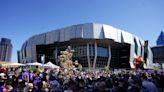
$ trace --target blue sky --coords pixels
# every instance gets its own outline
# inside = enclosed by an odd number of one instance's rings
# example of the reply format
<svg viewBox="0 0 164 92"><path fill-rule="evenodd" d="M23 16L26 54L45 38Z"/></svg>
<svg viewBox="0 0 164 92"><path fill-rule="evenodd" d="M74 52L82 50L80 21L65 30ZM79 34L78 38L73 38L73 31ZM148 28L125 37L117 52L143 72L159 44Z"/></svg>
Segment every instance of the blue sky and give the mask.
<svg viewBox="0 0 164 92"><path fill-rule="evenodd" d="M76 24L92 22L102 23L110 25L127 31L138 36L139 37L145 40L149 40L149 44L152 46L156 45L156 40L161 30L164 30L164 0L0 0L0 38L4 37L12 39L13 49L12 57L12 61L17 61L17 55L16 51L21 49L22 44L30 37L37 34L68 26Z"/></svg>

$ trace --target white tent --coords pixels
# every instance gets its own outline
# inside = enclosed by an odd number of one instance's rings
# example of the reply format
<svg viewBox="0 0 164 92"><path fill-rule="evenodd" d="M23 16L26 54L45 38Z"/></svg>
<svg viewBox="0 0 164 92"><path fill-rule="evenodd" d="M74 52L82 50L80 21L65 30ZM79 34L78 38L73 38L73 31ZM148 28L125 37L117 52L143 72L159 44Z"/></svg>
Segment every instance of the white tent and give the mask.
<svg viewBox="0 0 164 92"><path fill-rule="evenodd" d="M49 68L61 68L59 66L55 65L51 62L49 62L45 64L42 66Z"/></svg>
<svg viewBox="0 0 164 92"><path fill-rule="evenodd" d="M25 65L36 66L42 66L42 64L37 62L33 62L35 63L28 63Z"/></svg>
<svg viewBox="0 0 164 92"><path fill-rule="evenodd" d="M17 63L10 63L7 65L12 66L25 66L25 64Z"/></svg>
<svg viewBox="0 0 164 92"><path fill-rule="evenodd" d="M7 64L2 64L2 67L14 67L25 66L24 64L18 63L5 63Z"/></svg>

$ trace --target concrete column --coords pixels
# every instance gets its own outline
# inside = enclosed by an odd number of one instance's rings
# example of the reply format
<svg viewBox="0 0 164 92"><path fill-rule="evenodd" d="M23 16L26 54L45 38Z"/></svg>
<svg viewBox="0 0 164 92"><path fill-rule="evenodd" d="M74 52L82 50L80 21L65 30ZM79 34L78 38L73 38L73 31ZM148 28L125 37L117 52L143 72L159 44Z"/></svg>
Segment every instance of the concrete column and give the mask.
<svg viewBox="0 0 164 92"><path fill-rule="evenodd" d="M89 49L89 43L87 43L87 59L88 63L89 71L91 70L90 60Z"/></svg>
<svg viewBox="0 0 164 92"><path fill-rule="evenodd" d="M94 43L95 53L93 65L93 70L95 70L96 63L97 59L97 43L96 42Z"/></svg>
<svg viewBox="0 0 164 92"><path fill-rule="evenodd" d="M56 46L55 51L55 56L56 64L58 64L58 48Z"/></svg>
<svg viewBox="0 0 164 92"><path fill-rule="evenodd" d="M131 68L135 68L135 66L133 62L135 57L136 57L135 51L135 47L132 43L130 46L130 56L129 60L130 66Z"/></svg>
<svg viewBox="0 0 164 92"><path fill-rule="evenodd" d="M107 66L110 67L111 55L111 47L109 43L108 50L108 59Z"/></svg>

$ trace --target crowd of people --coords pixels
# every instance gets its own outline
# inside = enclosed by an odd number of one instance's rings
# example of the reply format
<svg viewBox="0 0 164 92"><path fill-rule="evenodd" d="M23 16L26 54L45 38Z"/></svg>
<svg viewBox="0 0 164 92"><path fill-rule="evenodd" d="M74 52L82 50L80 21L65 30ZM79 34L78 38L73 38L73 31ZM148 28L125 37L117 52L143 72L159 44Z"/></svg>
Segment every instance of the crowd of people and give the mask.
<svg viewBox="0 0 164 92"><path fill-rule="evenodd" d="M137 71L131 70L127 70L111 71L113 70L107 71L81 71L77 70L57 69L42 69L36 68L38 69L22 68L13 68L15 69L9 68L5 68L7 69L0 69L0 92L164 92L164 73L162 72L153 71L149 72L148 70Z"/></svg>

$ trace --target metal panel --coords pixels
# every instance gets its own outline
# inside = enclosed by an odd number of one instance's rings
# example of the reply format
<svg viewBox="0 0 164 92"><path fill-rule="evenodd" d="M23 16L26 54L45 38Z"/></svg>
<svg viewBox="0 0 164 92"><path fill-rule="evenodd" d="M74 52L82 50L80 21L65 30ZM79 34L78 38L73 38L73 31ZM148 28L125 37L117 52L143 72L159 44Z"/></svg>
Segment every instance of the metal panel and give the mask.
<svg viewBox="0 0 164 92"><path fill-rule="evenodd" d="M122 34L124 43L128 43L134 45L134 36L131 34L127 32L123 31L122 30Z"/></svg>
<svg viewBox="0 0 164 92"><path fill-rule="evenodd" d="M72 26L74 27L70 27L69 29L70 31L70 39L72 39L76 37L76 33L75 30L76 32L76 27Z"/></svg>
<svg viewBox="0 0 164 92"><path fill-rule="evenodd" d="M65 33L64 29L61 29L60 32L60 40L58 41L63 42L65 38L63 37L65 37Z"/></svg>
<svg viewBox="0 0 164 92"><path fill-rule="evenodd" d="M139 38L135 36L136 41L138 46L138 55L140 55L141 51L141 45L139 41Z"/></svg>
<svg viewBox="0 0 164 92"><path fill-rule="evenodd" d="M93 38L93 24L91 23L87 23L89 24L84 24L83 33L83 38Z"/></svg>
<svg viewBox="0 0 164 92"><path fill-rule="evenodd" d="M117 42L120 42L121 41L121 34L119 30L111 26L105 25L103 25L104 32L105 38L112 39ZM119 35L120 37L118 37Z"/></svg>
<svg viewBox="0 0 164 92"><path fill-rule="evenodd" d="M83 36L83 25L77 25L76 27L75 34L76 38L82 38Z"/></svg>
<svg viewBox="0 0 164 92"><path fill-rule="evenodd" d="M58 42L59 40L59 30L56 30L52 31L53 38L52 36L53 42Z"/></svg>
<svg viewBox="0 0 164 92"><path fill-rule="evenodd" d="M36 45L41 44L46 44L46 41L44 41L48 39L47 43L49 43L49 38L45 38L48 33L44 33L42 34L41 34L31 37L28 41L29 44L38 44Z"/></svg>
<svg viewBox="0 0 164 92"><path fill-rule="evenodd" d="M93 35L94 37L92 38L100 39L104 39L104 35L102 29L103 29L102 24L98 24L94 23L93 26L93 30L94 34Z"/></svg>
<svg viewBox="0 0 164 92"><path fill-rule="evenodd" d="M52 32L53 34L52 30L50 33L49 31L49 37L50 35L49 40L49 44L51 44L55 41L53 40L53 36Z"/></svg>
<svg viewBox="0 0 164 92"><path fill-rule="evenodd" d="M49 44L50 42L51 37L51 33L49 32L47 32L46 35L46 44ZM42 38L38 36L38 38L42 39ZM39 40L38 43L40 43Z"/></svg>
<svg viewBox="0 0 164 92"><path fill-rule="evenodd" d="M32 57L31 54L33 51L31 51L31 44L28 44L26 48L27 49L26 53L27 51L27 56L30 57Z"/></svg>
<svg viewBox="0 0 164 92"><path fill-rule="evenodd" d="M116 29L116 31L117 37L116 42L121 42L121 30L120 29Z"/></svg>
<svg viewBox="0 0 164 92"><path fill-rule="evenodd" d="M66 41L70 40L70 30L67 28L64 29L64 35L65 33L64 37L64 41Z"/></svg>

